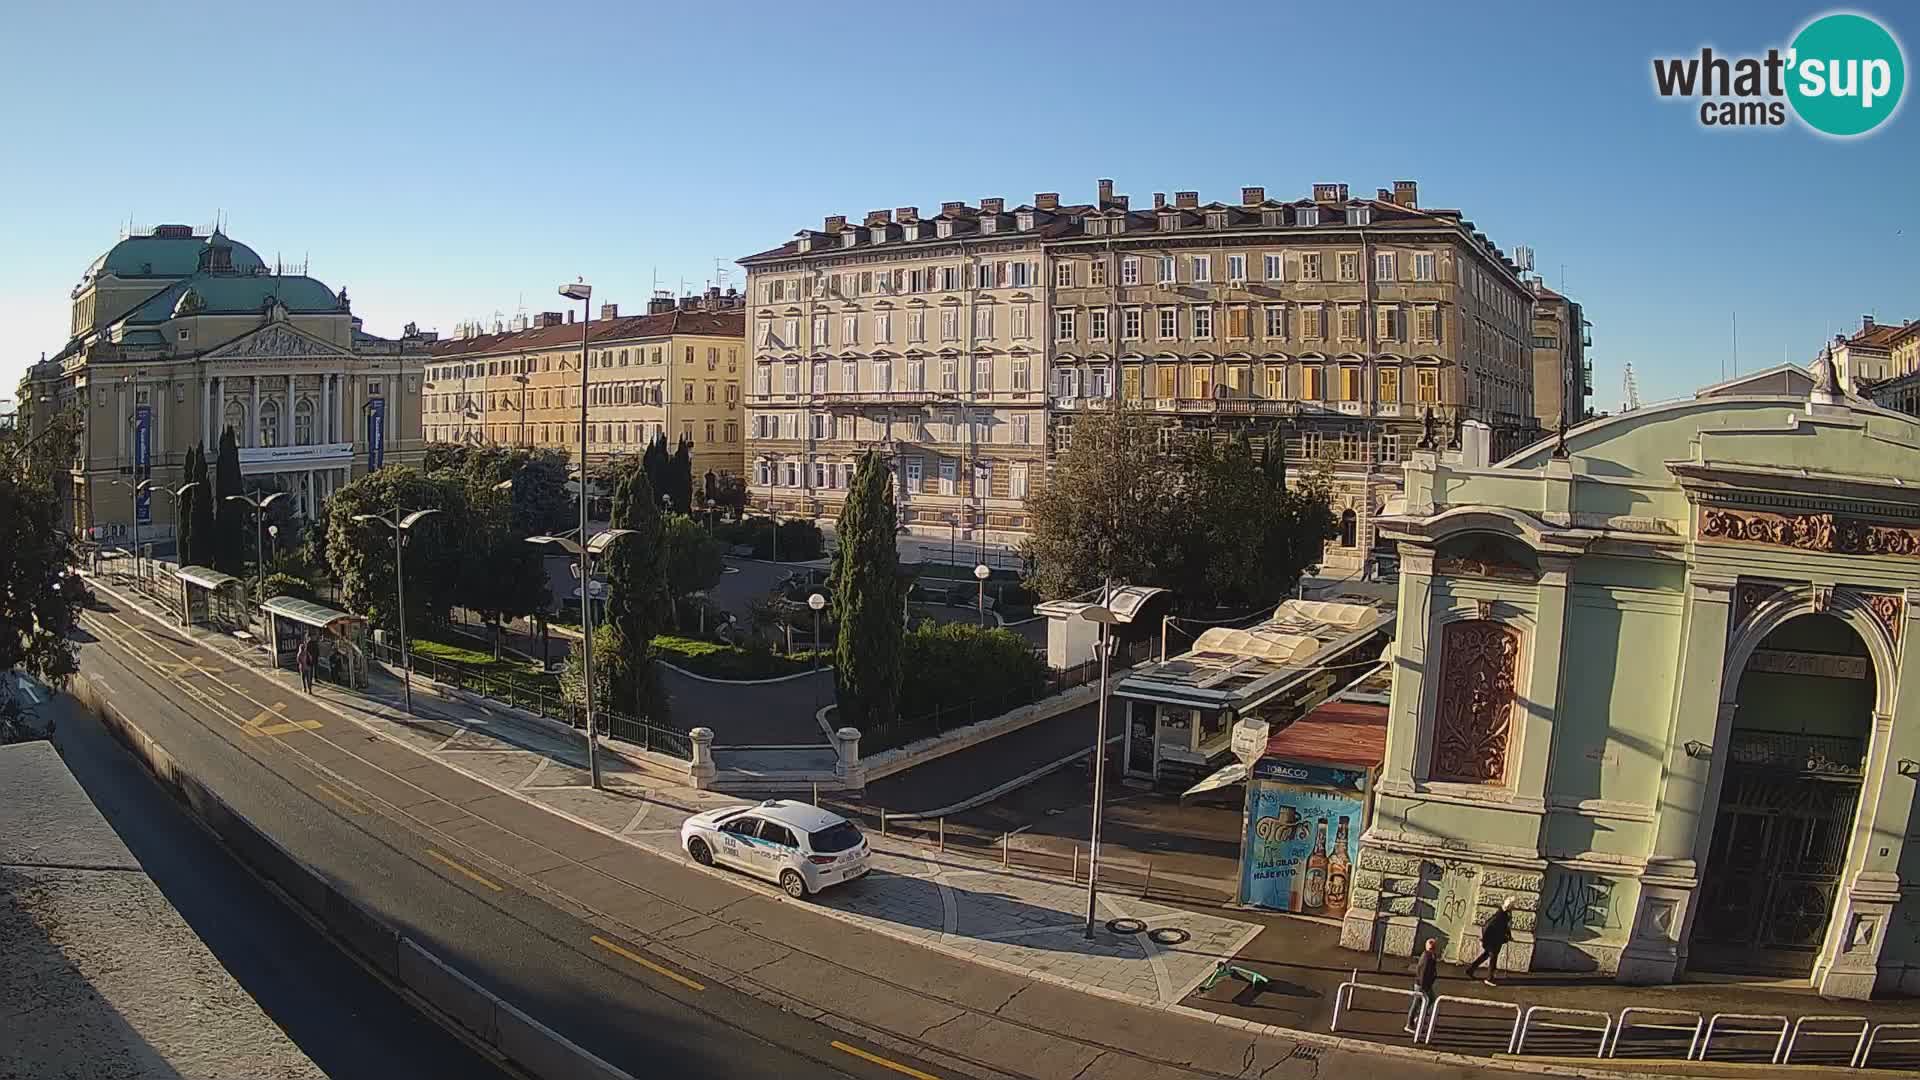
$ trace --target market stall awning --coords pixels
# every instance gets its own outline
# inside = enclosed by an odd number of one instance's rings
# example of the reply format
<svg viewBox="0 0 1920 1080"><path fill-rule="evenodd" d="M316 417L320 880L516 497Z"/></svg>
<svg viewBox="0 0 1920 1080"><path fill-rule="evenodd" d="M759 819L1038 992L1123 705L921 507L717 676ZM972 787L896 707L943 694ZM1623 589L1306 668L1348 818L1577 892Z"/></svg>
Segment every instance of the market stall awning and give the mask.
<svg viewBox="0 0 1920 1080"><path fill-rule="evenodd" d="M224 589L240 586L242 582L236 577L210 568L198 566L181 566L176 572L176 577L181 581L217 592Z"/></svg>
<svg viewBox="0 0 1920 1080"><path fill-rule="evenodd" d="M330 630L340 623L365 623L364 618L336 610L317 603L282 594L269 599L261 605L261 610L303 625Z"/></svg>

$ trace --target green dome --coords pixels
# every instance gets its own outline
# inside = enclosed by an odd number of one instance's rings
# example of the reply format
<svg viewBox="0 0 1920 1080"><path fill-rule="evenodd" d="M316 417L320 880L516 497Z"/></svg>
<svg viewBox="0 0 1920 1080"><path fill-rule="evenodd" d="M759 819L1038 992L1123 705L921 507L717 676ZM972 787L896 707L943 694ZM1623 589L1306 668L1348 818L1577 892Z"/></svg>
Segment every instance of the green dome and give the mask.
<svg viewBox="0 0 1920 1080"><path fill-rule="evenodd" d="M200 271L202 251L217 242L232 248L231 263L233 273L248 273L265 269L265 263L254 250L217 232L210 236L181 236L171 232L166 235L135 236L120 241L89 268L86 278L90 280L104 273L125 277L184 277Z"/></svg>

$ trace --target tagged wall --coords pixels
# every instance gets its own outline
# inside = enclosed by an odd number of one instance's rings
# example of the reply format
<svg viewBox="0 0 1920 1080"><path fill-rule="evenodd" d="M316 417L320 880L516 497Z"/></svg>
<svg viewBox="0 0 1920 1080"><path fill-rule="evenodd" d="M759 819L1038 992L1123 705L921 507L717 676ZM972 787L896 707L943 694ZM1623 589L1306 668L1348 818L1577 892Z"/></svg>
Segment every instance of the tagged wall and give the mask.
<svg viewBox="0 0 1920 1080"><path fill-rule="evenodd" d="M1618 969L1619 953L1627 941L1632 914L1637 903L1638 881L1633 876L1557 866L1548 868L1536 918L1535 969L1614 972Z"/></svg>

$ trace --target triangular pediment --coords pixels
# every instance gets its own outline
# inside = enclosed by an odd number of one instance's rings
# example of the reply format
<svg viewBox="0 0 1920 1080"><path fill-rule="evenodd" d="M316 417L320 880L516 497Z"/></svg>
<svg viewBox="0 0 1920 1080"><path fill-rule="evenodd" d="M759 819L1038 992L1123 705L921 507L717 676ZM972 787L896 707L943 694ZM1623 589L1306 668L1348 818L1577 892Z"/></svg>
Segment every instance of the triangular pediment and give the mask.
<svg viewBox="0 0 1920 1080"><path fill-rule="evenodd" d="M326 357L351 358L354 354L283 322L273 322L256 329L210 351L207 359L261 359Z"/></svg>

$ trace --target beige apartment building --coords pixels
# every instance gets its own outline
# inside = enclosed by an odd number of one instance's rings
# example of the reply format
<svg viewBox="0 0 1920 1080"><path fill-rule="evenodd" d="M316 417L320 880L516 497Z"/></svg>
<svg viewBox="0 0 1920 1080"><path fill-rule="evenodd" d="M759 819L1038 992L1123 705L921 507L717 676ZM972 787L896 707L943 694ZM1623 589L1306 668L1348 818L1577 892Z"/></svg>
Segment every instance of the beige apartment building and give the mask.
<svg viewBox="0 0 1920 1080"><path fill-rule="evenodd" d="M691 440L696 480L742 474L745 445L742 385L746 365L743 297L711 288L703 297L655 296L646 315L621 316L616 304L602 304L599 317L585 326L588 386L587 456L591 464L622 454L638 454L658 434L675 443ZM583 327L569 313L545 312L524 329L451 338L433 345L424 399L426 434L429 441L558 448L577 455L581 433L580 372Z"/></svg>
<svg viewBox="0 0 1920 1080"><path fill-rule="evenodd" d="M1543 430L1556 431L1560 426L1573 427L1585 420L1592 391L1591 363L1585 352L1591 345L1590 328L1581 305L1549 287L1536 277L1532 282L1532 339L1533 385L1535 413Z"/></svg>
<svg viewBox="0 0 1920 1080"><path fill-rule="evenodd" d="M420 450L419 394L423 363L432 337L409 326L399 340L366 334L344 288L336 292L304 273L268 267L254 250L217 230L163 224L128 234L89 266L71 292L71 337L61 350L29 368L19 387L22 421L37 429L57 411L76 406L82 418L82 443L68 483L67 518L74 531L94 542L171 544L178 522L175 498L189 448L203 444L213 454L225 428L236 433L241 471L250 486L289 492L298 513L311 519L331 493L374 465L412 460ZM133 485L151 479L153 492L136 505Z"/></svg>
<svg viewBox="0 0 1920 1080"><path fill-rule="evenodd" d="M1025 498L1045 469L1047 309L1043 237L1089 208L1062 206L1056 194L1040 194L1032 204L1009 208L1003 198L944 203L937 214L923 217L917 207L872 211L859 221L835 215L776 248L740 259L748 272L752 375L747 391L748 483L753 505L782 514L835 518L859 453L875 448L891 455L902 522L913 534L993 547L1008 543L1026 528Z"/></svg>
<svg viewBox="0 0 1920 1080"><path fill-rule="evenodd" d="M1311 198L1272 200L1260 186L1243 188L1237 203L1201 202L1197 191L1153 196L1152 206L1135 208L1102 179L1096 204L1049 224L1046 236L1050 378L1056 446L1070 439L1075 414L1112 407L1115 388L1125 403L1160 416L1170 433L1244 430L1259 450L1279 439L1296 470L1317 459L1333 458L1339 534L1322 563L1332 573L1360 570L1373 543L1372 519L1400 487L1400 463L1424 436L1428 413L1443 448L1467 420L1487 424L1496 457L1538 438L1529 337L1533 299L1516 266L1456 210L1421 208L1415 183L1404 180L1370 198L1353 198L1345 184L1315 184Z"/></svg>
<svg viewBox="0 0 1920 1080"><path fill-rule="evenodd" d="M1835 334L1828 349L1840 387L1848 393L1865 396L1874 384L1911 372L1920 360L1920 346L1915 346L1913 336L1903 333L1914 324L1910 322L1898 324L1878 323L1873 315L1862 315L1860 331L1852 335ZM1903 343L1896 359L1894 347L1896 340Z"/></svg>

